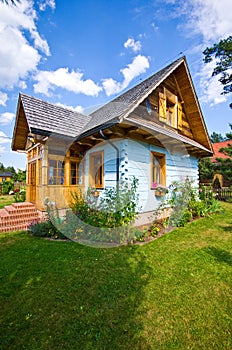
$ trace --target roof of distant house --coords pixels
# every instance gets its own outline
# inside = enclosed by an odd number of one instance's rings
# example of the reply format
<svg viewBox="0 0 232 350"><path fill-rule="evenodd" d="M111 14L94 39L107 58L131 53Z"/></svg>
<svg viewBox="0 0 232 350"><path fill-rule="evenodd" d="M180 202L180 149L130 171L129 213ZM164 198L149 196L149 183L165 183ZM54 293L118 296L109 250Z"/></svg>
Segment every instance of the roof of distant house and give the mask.
<svg viewBox="0 0 232 350"><path fill-rule="evenodd" d="M231 157L221 152L220 151L221 147L222 148L228 147L228 145L232 145L232 140L222 141L224 142L213 143L212 145L214 153L213 157L212 158L212 162L216 163L217 161L216 157L217 158L227 159L231 158Z"/></svg>
<svg viewBox="0 0 232 350"><path fill-rule="evenodd" d="M0 172L0 177L12 177L12 173L10 172Z"/></svg>

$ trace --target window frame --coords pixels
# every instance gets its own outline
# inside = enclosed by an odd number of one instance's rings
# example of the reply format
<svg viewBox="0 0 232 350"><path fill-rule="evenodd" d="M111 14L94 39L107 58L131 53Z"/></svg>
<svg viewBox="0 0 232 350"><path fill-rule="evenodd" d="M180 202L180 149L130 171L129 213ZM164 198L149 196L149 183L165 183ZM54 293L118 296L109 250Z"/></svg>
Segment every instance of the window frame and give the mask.
<svg viewBox="0 0 232 350"><path fill-rule="evenodd" d="M65 168L66 166L65 161L62 157L62 159L56 158L56 159L50 156L49 155L48 162L48 185L52 185L52 186L56 185L61 186L65 185L65 180L66 182L65 175ZM50 175L50 171L51 167L50 164L51 160L52 162L56 162L56 167L52 169L55 169L56 173L57 174L52 176ZM62 167L60 167L58 166L59 162L62 163ZM55 178L55 182L50 182L50 180ZM60 172L61 170L61 175L59 174ZM59 180L60 178L60 181L56 181ZM62 173L63 170L63 175Z"/></svg>
<svg viewBox="0 0 232 350"><path fill-rule="evenodd" d="M103 150L101 151L94 152L89 154L89 185L97 189L103 189L104 187L104 152ZM98 168L96 172L95 170L96 168L96 164L94 164L94 160L100 156L101 158L101 164ZM98 180L96 182L96 176L98 176Z"/></svg>
<svg viewBox="0 0 232 350"><path fill-rule="evenodd" d="M163 94L161 91L159 94L159 120L166 124L167 125L172 127L176 129L178 129L178 96L173 93L166 88L164 87ZM169 120L170 118L169 110L171 110L171 120Z"/></svg>
<svg viewBox="0 0 232 350"><path fill-rule="evenodd" d="M150 186L152 190L154 190L156 189L152 186L155 181L158 185L166 186L166 156L165 154L154 151L151 151L150 156ZM154 178L154 157L158 160L160 168L160 172L159 175L160 179L159 183L156 182Z"/></svg>

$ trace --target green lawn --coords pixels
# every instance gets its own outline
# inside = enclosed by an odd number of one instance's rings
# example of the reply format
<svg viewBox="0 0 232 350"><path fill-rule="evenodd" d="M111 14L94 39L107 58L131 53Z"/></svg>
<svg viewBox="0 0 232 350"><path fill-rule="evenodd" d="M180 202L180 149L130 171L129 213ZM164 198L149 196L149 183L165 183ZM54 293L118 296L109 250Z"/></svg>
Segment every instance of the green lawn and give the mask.
<svg viewBox="0 0 232 350"><path fill-rule="evenodd" d="M103 249L85 247L73 242L50 241L23 233L0 235L0 253L1 261L0 274L1 282L0 299L1 303L0 320L0 349L45 349L80 350L91 349L95 350L128 349L154 350L187 349L223 350L232 348L230 337L231 323L231 298L232 204L224 203L222 212L209 218L201 219L165 235L149 244Z"/></svg>
<svg viewBox="0 0 232 350"><path fill-rule="evenodd" d="M14 200L14 196L10 195L0 195L0 209L4 207L5 206L9 205L15 202Z"/></svg>

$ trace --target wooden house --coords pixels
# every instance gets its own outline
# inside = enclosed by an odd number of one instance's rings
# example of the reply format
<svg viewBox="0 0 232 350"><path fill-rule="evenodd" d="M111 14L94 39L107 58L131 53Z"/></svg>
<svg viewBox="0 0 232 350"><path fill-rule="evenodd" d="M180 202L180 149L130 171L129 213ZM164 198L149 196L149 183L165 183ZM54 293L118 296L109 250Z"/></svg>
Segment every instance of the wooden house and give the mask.
<svg viewBox="0 0 232 350"><path fill-rule="evenodd" d="M10 181L12 178L12 173L10 172L0 172L0 183L1 183L5 181Z"/></svg>
<svg viewBox="0 0 232 350"><path fill-rule="evenodd" d="M13 150L25 150L28 156L27 169L27 200L35 204L39 210L44 210L43 202L45 198L56 202L59 208L68 208L70 199L70 193L80 189L84 191L89 187L94 187L98 196L104 189L117 185L120 179L129 180L134 176L139 179L139 191L140 204L144 213L148 213L155 209L160 201L153 186L154 182L164 186L169 186L173 180L178 180L187 176L198 181L198 160L203 157L212 155L212 148L200 107L186 61L184 56L177 60L150 77L130 89L89 115L85 115L54 105L24 94L19 94L18 105L12 145Z"/></svg>

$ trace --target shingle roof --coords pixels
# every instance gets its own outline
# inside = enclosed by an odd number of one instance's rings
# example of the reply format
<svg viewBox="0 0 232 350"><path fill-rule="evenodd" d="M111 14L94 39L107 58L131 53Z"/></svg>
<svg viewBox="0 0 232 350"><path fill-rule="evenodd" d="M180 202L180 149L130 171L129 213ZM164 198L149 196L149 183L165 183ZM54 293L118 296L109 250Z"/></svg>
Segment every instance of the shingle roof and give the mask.
<svg viewBox="0 0 232 350"><path fill-rule="evenodd" d="M120 120L120 118L128 112L132 107L137 105L140 100L144 95L149 94L153 90L176 68L186 59L181 57L142 82L127 91L114 99L110 102L106 104L94 112L90 114L92 118L85 126L82 131L82 134L96 127L104 124L108 122L116 119Z"/></svg>
<svg viewBox="0 0 232 350"><path fill-rule="evenodd" d="M0 172L0 176L3 177L11 177L12 175L12 173L10 172Z"/></svg>
<svg viewBox="0 0 232 350"><path fill-rule="evenodd" d="M231 145L232 147L232 140L229 140L225 141L212 144L213 149L214 153L213 157L212 158L212 162L216 163L217 161L217 159L215 158L230 159L232 158L230 156L223 153L219 151L222 148L228 148L228 145Z"/></svg>
<svg viewBox="0 0 232 350"><path fill-rule="evenodd" d="M31 132L42 133L46 132L49 133L54 133L74 137L79 134L81 130L89 121L92 117L55 105L51 104L34 97L29 96L25 94L20 93L20 97L25 113L29 128Z"/></svg>

